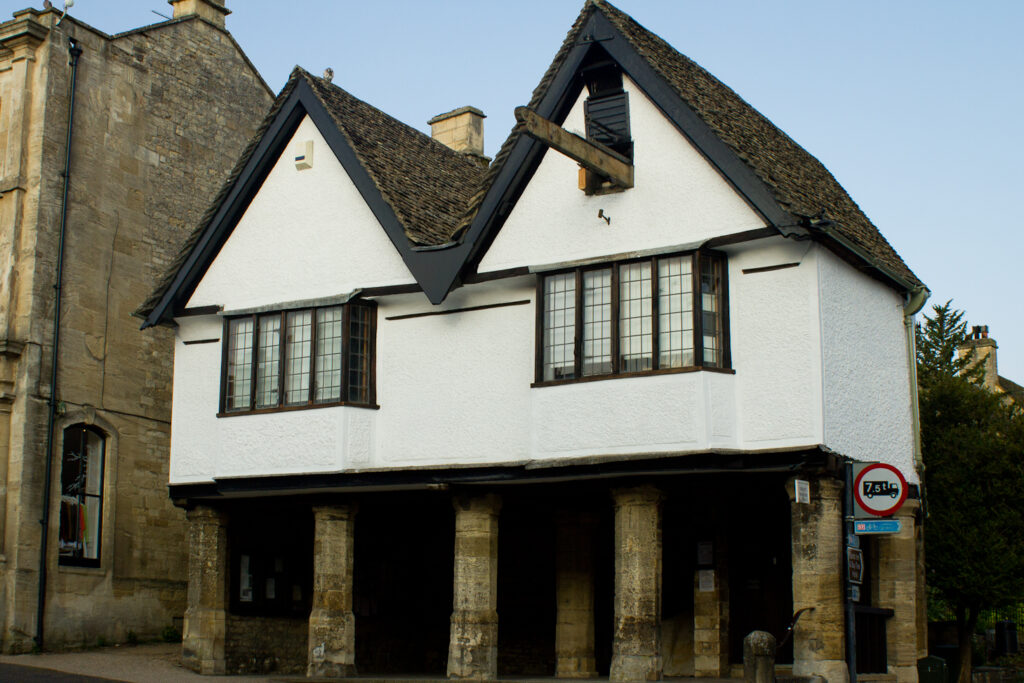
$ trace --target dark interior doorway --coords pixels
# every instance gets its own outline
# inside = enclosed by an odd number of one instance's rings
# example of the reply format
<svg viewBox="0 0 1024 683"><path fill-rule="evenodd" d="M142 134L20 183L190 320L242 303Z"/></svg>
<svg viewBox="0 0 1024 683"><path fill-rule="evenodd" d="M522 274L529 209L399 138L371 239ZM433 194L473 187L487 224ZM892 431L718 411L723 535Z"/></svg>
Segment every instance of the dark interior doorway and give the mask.
<svg viewBox="0 0 1024 683"><path fill-rule="evenodd" d="M448 496L432 495L415 496L405 493L398 497L376 497L371 501L361 501L355 525L354 574L354 611L356 619L356 669L361 674L393 674L446 675L452 598L454 535L454 511Z"/></svg>
<svg viewBox="0 0 1024 683"><path fill-rule="evenodd" d="M762 475L733 480L729 500L730 662L741 663L743 638L753 630L768 631L780 641L784 638L793 613L792 584L791 514L784 479ZM789 664L793 662L793 646L790 638L777 654L776 663Z"/></svg>
<svg viewBox="0 0 1024 683"><path fill-rule="evenodd" d="M505 495L499 519L498 552L498 673L502 676L553 676L555 668L555 585L554 514L550 501L538 495Z"/></svg>

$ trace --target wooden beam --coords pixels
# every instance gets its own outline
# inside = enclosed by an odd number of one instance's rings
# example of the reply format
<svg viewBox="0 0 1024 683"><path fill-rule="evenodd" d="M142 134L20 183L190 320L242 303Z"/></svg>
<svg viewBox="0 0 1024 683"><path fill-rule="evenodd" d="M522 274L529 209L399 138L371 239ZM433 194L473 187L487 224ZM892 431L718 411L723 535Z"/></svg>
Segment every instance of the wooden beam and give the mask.
<svg viewBox="0 0 1024 683"><path fill-rule="evenodd" d="M630 188L634 186L634 169L630 162L609 148L567 131L553 122L542 117L528 107L516 107L515 112L516 120L525 125L525 131L534 138L576 161L586 169L603 177L622 188Z"/></svg>

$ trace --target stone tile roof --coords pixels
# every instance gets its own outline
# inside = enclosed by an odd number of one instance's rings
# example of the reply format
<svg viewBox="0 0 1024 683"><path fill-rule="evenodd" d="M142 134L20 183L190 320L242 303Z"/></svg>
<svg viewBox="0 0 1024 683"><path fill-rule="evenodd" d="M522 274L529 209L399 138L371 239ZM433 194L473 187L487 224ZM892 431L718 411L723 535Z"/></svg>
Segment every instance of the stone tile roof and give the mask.
<svg viewBox="0 0 1024 683"><path fill-rule="evenodd" d="M252 157L258 144L267 132L300 79L305 80L319 99L380 193L402 223L407 238L414 245L438 245L448 241L473 194L482 181L486 171L479 164L353 96L337 86L296 67L211 205L154 291L135 314L144 317L151 313L163 297Z"/></svg>
<svg viewBox="0 0 1024 683"><path fill-rule="evenodd" d="M532 97L528 107L535 109L546 94L571 48L580 41L582 27L594 12L601 12L676 93L758 177L769 188L779 205L797 219L824 218L835 222L836 230L875 260L913 285L921 284L884 237L822 164L724 84L662 39L604 0L588 0ZM523 131L523 125L517 124L497 155L488 173L488 183L496 177ZM478 192L459 225L459 230L467 229L488 188L486 183Z"/></svg>
<svg viewBox="0 0 1024 683"><path fill-rule="evenodd" d="M997 376L997 383L1004 393L1011 397L1014 403L1024 407L1024 387L1002 376Z"/></svg>
<svg viewBox="0 0 1024 683"><path fill-rule="evenodd" d="M409 240L415 245L437 245L448 241L473 194L483 179L486 170L473 160L356 98L337 86L299 69L324 104L339 129L345 136L386 201L391 205L404 227Z"/></svg>
<svg viewBox="0 0 1024 683"><path fill-rule="evenodd" d="M487 169L322 79L297 67L216 199L157 288L135 314L145 317L155 309L212 219L300 78L306 81L322 103L384 199L399 218L411 245L436 246L461 239L476 218L484 198L506 163L515 145L524 133L522 124L516 125ZM779 205L797 221L831 220L833 229L876 263L913 286L921 284L884 237L822 164L720 81L605 0L588 0L529 102L534 110L551 88L571 49L580 41L582 29L594 12L601 12L637 53L767 187Z"/></svg>

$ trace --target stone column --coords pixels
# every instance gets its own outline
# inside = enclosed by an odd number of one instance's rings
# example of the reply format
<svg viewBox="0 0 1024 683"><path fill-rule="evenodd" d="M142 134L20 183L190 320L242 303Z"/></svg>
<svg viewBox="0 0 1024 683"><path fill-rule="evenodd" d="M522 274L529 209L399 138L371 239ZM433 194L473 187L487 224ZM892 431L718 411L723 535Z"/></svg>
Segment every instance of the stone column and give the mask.
<svg viewBox="0 0 1024 683"><path fill-rule="evenodd" d="M448 677L454 679L493 680L497 678L497 644L498 628L497 601L498 519L501 504L500 497L492 494L477 497L463 496L455 498L455 547L453 597L448 664Z"/></svg>
<svg viewBox="0 0 1024 683"><path fill-rule="evenodd" d="M698 567L694 580L694 677L729 678L729 595L727 549L724 534L718 533L713 544L713 561L710 567Z"/></svg>
<svg viewBox="0 0 1024 683"><path fill-rule="evenodd" d="M356 510L354 505L314 506L315 531L313 567L314 571L312 605L308 629L308 657L307 676L322 678L351 676L355 674L355 618L353 613L354 521Z"/></svg>
<svg viewBox="0 0 1024 683"><path fill-rule="evenodd" d="M556 522L557 549L556 554L556 627L555 638L556 678L596 678L594 618L594 537L596 521L592 513L560 509Z"/></svg>
<svg viewBox="0 0 1024 683"><path fill-rule="evenodd" d="M185 667L203 674L224 674L228 570L227 531L226 517L222 511L211 507L199 505L187 512L188 526L189 571L182 651L182 662Z"/></svg>
<svg viewBox="0 0 1024 683"><path fill-rule="evenodd" d="M907 499L895 516L901 523L901 531L896 534L879 535L877 539L878 559L878 570L877 585L879 607L892 609L895 615L886 622L887 656L889 672L896 674L898 683L917 683L918 636L917 579L916 513L920 505L919 501Z"/></svg>
<svg viewBox="0 0 1024 683"><path fill-rule="evenodd" d="M844 533L842 509L843 483L830 477L811 481L811 502L797 504L795 500L793 479L787 485L791 503L792 583L794 612L804 608L814 608L802 615L793 632L794 654L793 674L797 676L821 675L830 683L843 683L849 679L845 658L843 581L844 561Z"/></svg>
<svg viewBox="0 0 1024 683"><path fill-rule="evenodd" d="M609 681L635 681L660 680L662 673L662 660L660 648L662 563L661 493L655 487L645 486L613 491L615 510L615 587L613 652Z"/></svg>

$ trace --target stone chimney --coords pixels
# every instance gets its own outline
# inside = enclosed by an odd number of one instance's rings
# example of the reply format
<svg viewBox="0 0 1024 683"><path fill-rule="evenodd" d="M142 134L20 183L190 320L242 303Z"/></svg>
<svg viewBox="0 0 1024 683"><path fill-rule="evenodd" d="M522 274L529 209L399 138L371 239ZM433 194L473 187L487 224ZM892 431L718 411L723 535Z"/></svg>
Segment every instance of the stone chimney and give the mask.
<svg viewBox="0 0 1024 683"><path fill-rule="evenodd" d="M173 7L173 19L192 15L196 15L210 22L219 28L225 29L225 16L232 12L225 7L225 0L167 0Z"/></svg>
<svg viewBox="0 0 1024 683"><path fill-rule="evenodd" d="M485 165L491 160L484 156L484 144L483 125L484 113L475 107L465 106L434 117L427 122L431 127L432 138L444 144L454 150L474 158Z"/></svg>
<svg viewBox="0 0 1024 683"><path fill-rule="evenodd" d="M988 325L983 326L973 326L970 337L958 350L960 357L965 357L973 348L975 356L975 364L982 364L984 368L984 386L991 391L1001 392L997 370L997 345L994 339L988 337Z"/></svg>

